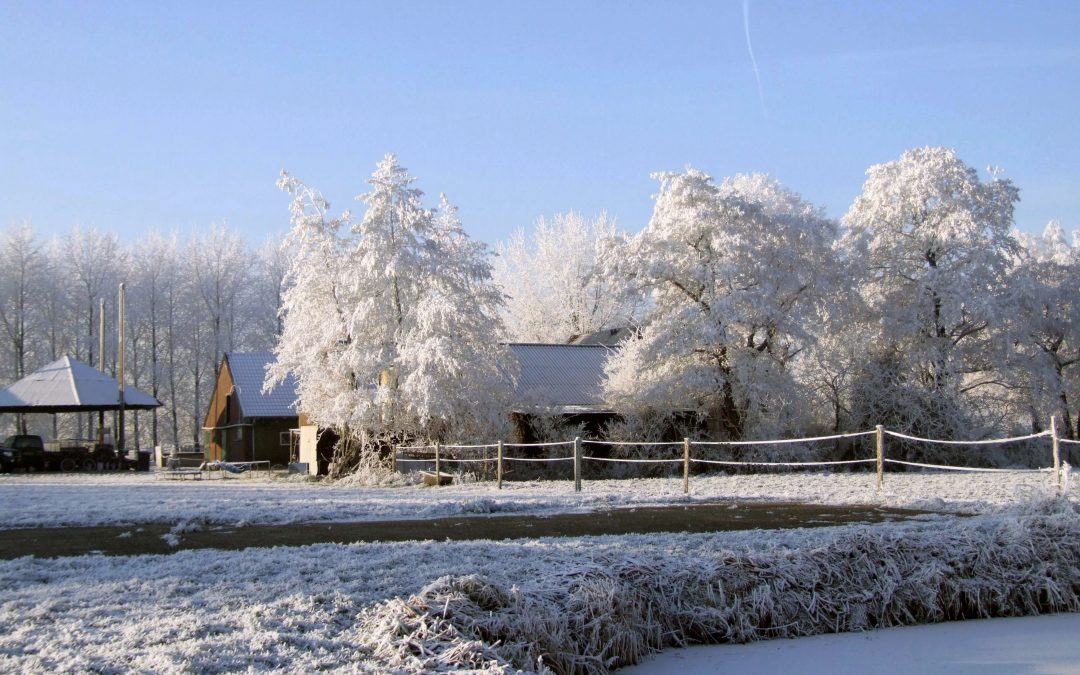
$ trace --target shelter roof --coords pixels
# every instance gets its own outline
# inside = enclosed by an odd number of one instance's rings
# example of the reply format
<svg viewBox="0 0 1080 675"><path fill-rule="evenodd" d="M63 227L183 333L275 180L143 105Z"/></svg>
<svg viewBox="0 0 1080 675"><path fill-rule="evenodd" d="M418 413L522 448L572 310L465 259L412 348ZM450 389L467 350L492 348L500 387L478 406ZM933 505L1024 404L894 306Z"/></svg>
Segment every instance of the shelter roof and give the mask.
<svg viewBox="0 0 1080 675"><path fill-rule="evenodd" d="M69 356L65 356L33 372L0 392L0 412L13 413L33 413L84 412L104 410L114 410L119 408L119 389L117 380L94 368ZM153 396L131 386L124 386L124 406L128 409L151 409L162 405Z"/></svg>
<svg viewBox="0 0 1080 675"><path fill-rule="evenodd" d="M267 367L277 359L272 352L228 352L225 356L233 381L234 390L243 417L296 417L298 413L295 405L297 401L297 380L292 374L267 393L263 393L263 384L265 380Z"/></svg>

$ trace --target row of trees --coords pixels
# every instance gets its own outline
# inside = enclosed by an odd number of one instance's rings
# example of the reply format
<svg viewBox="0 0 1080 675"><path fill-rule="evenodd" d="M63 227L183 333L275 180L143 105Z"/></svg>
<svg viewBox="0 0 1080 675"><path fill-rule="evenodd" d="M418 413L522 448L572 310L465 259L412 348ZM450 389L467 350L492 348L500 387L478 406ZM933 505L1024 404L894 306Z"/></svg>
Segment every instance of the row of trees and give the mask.
<svg viewBox="0 0 1080 675"><path fill-rule="evenodd" d="M689 419L718 439L763 438L823 431L865 430L876 424L940 438L967 438L1023 428L1039 431L1057 414L1074 436L1072 406L1076 406L1080 339L1071 309L1080 285L1080 255L1056 224L1036 238L1013 232L1013 210L1020 193L1009 181L993 176L984 181L949 149L923 147L870 170L863 191L840 222L767 176L741 175L718 182L699 170L657 175L660 187L651 221L639 234L621 234L606 215L590 220L572 213L539 220L529 237L523 231L498 246L492 267L482 246L468 240L445 198L437 209L425 209L411 178L391 154L381 162L361 200L367 207L362 219L327 216L328 205L317 193L286 174L279 185L293 196L292 259L276 379L290 372L300 374L302 406L321 423L367 443L392 438L489 439L502 433L510 372L501 341L559 342L607 328L633 326L633 334L609 360L603 394L613 409L658 428Z"/></svg>
<svg viewBox="0 0 1080 675"><path fill-rule="evenodd" d="M175 234L149 233L128 244L115 236L92 227L76 227L64 236L42 241L29 223L15 223L0 233L0 377L7 384L66 354L97 367L100 361L99 340L101 301L106 301L105 370L115 376L117 356L116 309L119 282L126 283L126 376L128 383L149 392L165 404L159 411L128 416L128 446L198 443L205 407L223 351L271 349L282 326L278 315L286 266L279 240L270 239L256 249L224 226L184 239ZM32 431L60 437L92 437L96 416L62 415L57 425L51 416L27 416ZM16 416L6 416L7 432L14 431Z"/></svg>
<svg viewBox="0 0 1080 675"><path fill-rule="evenodd" d="M516 339L559 339L623 321L639 329L609 362L604 395L614 408L652 421L674 411L695 412L717 438L736 439L774 437L818 431L864 430L877 424L939 438L963 438L1012 431L1046 429L1053 414L1065 423L1062 432L1074 438L1080 382L1080 330L1075 305L1080 288L1080 251L1054 222L1038 237L1013 231L1013 212L1020 193L1011 182L993 175L984 181L948 148L918 148L898 160L869 168L862 193L839 222L782 185L762 175L741 175L718 182L699 170L656 175L660 185L651 221L638 235L619 235L604 217L587 226L577 215L539 222L531 240L520 234L505 247L498 278L511 297L505 317ZM545 282L557 288L534 295Z"/></svg>
<svg viewBox="0 0 1080 675"><path fill-rule="evenodd" d="M609 328L632 327L635 333L610 360L603 394L614 408L659 427L673 414L693 413L715 438L746 439L824 431L862 430L874 424L945 438L1044 429L1055 414L1075 436L1080 380L1080 336L1073 304L1080 289L1080 251L1054 223L1038 237L1013 232L1013 209L1020 195L1011 182L993 175L984 180L946 148L921 148L869 170L863 191L839 222L778 182L761 175L741 175L719 181L698 170L656 175L660 186L651 220L639 234L621 233L610 218L561 214L497 246L495 256L465 234L454 207L444 198L432 209L392 154L380 162L360 200L365 213L333 216L321 194L285 173L278 184L291 197L292 229L286 239L255 250L223 227L189 239L151 234L128 246L94 229L75 228L68 236L42 243L28 225L9 225L0 238L4 378L11 381L66 352L96 365L98 301L104 297L113 316L116 283L128 282L129 382L156 394L167 406L134 433L144 444L195 441L209 386L222 351L275 348L279 360L270 382L292 372L299 377L301 406L315 421L366 448L388 438L489 439L504 433L513 366L503 345L507 341L557 342ZM115 364L115 335L107 336L107 369Z"/></svg>

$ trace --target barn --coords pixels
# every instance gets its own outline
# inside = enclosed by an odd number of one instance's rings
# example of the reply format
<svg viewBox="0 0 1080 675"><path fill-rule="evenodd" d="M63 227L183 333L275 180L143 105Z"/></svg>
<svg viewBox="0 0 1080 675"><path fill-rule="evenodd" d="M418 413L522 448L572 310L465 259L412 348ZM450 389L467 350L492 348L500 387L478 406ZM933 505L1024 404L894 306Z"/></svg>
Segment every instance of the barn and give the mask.
<svg viewBox="0 0 1080 675"><path fill-rule="evenodd" d="M285 465L295 457L298 440L299 419L295 405L297 398L295 378L290 376L268 393L263 391L266 368L275 358L272 352L229 352L224 355L218 371L216 383L203 424L205 459L237 462L256 461L268 461L273 465Z"/></svg>

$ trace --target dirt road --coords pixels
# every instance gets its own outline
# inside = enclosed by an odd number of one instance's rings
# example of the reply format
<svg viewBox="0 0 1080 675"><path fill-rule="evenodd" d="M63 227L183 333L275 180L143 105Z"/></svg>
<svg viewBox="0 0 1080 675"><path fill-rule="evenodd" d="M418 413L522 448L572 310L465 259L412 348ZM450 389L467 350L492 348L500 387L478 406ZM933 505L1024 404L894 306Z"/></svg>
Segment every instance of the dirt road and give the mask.
<svg viewBox="0 0 1080 675"><path fill-rule="evenodd" d="M860 507L726 502L714 504L617 509L591 513L542 516L469 516L416 520L247 526L243 527L208 526L198 531L178 533L179 543L173 547L162 537L171 531L174 523L156 523L126 526L47 528L0 530L0 560L24 556L57 557L97 553L112 555L167 554L180 550L209 548L234 550L252 547L297 546L321 543L347 543L379 541L501 539L667 532L702 532L827 526L855 522L877 522L905 520L924 512L866 506Z"/></svg>

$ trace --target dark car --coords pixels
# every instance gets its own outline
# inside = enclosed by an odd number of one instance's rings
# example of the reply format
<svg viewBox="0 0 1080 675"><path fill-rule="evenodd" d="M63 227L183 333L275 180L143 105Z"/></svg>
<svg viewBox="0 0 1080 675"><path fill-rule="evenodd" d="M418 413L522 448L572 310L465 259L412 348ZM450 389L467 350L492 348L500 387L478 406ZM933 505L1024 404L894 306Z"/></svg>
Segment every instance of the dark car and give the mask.
<svg viewBox="0 0 1080 675"><path fill-rule="evenodd" d="M21 468L27 470L45 470L45 452L41 437L34 435L15 435L8 437L0 448L0 470L7 471Z"/></svg>

